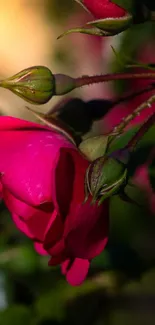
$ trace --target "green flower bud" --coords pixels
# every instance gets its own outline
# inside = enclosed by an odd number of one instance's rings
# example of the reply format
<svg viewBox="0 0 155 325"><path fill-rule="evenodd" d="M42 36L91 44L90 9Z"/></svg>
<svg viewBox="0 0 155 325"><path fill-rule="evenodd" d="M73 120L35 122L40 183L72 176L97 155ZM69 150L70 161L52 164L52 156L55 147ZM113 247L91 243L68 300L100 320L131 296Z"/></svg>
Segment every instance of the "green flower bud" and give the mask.
<svg viewBox="0 0 155 325"><path fill-rule="evenodd" d="M88 195L91 194L93 198L92 202L96 202L98 199L99 201L99 205L107 198L113 195L118 193L123 187L125 187L127 180L127 170L125 165L121 162L111 157L102 157L97 159L92 163L89 166L86 173L85 182L86 198L87 200Z"/></svg>
<svg viewBox="0 0 155 325"><path fill-rule="evenodd" d="M48 102L51 98L55 92L55 79L53 75L50 70L46 67L40 66L35 66L23 70L15 75L11 77L0 82L0 86L8 89L25 100L33 104L44 104Z"/></svg>
<svg viewBox="0 0 155 325"><path fill-rule="evenodd" d="M7 79L0 81L0 87L6 88L10 90L14 93L19 96L23 99L33 104L37 104L39 105L47 103L53 96L60 95L64 95L72 90L76 87L74 79L66 75L60 74L53 75L51 71L47 67L41 66L35 66L23 70L15 75Z"/></svg>

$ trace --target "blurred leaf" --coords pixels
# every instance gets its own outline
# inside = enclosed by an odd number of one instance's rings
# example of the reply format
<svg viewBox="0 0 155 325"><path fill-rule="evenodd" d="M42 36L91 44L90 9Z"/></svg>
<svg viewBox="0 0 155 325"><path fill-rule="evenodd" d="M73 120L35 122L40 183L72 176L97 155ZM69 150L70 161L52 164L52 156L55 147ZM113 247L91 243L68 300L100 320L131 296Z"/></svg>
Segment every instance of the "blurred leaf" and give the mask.
<svg viewBox="0 0 155 325"><path fill-rule="evenodd" d="M31 273L35 271L38 265L38 261L39 257L35 251L33 246L30 245L24 246L21 245L17 247L8 248L4 250L0 253L0 266L14 272L26 274Z"/></svg>
<svg viewBox="0 0 155 325"><path fill-rule="evenodd" d="M62 281L58 283L58 284L54 289L40 296L35 303L35 311L40 319L51 318L57 320L62 320L65 316L65 297L66 287L69 285L64 281Z"/></svg>
<svg viewBox="0 0 155 325"><path fill-rule="evenodd" d="M91 267L95 269L95 268L104 269L104 270L106 269L110 269L111 267L111 260L110 255L107 249L103 249L105 250L99 255L93 259L91 263Z"/></svg>
<svg viewBox="0 0 155 325"><path fill-rule="evenodd" d="M155 269L152 269L147 272L146 271L142 277L141 282L143 292L147 293L151 293L155 294Z"/></svg>
<svg viewBox="0 0 155 325"><path fill-rule="evenodd" d="M131 245L131 239L139 233L137 232L144 231L145 228L146 230L145 216L145 212L144 210L139 208L138 206L127 203L121 200L118 196L115 196L111 198L110 203L110 211L111 223L110 234L114 240L115 239L116 239L123 244L127 244Z"/></svg>
<svg viewBox="0 0 155 325"><path fill-rule="evenodd" d="M133 58L137 60L137 56L142 50L144 45L145 46L149 42L153 42L155 35L155 26L154 22L150 22L143 24L135 25L124 33L121 38L119 47L117 50L118 55L122 53L126 56ZM124 81L117 81L113 82L115 90L119 95L123 93L125 91L131 89L132 81L126 81L122 80ZM112 72L127 72L131 71L131 69L123 68L119 63L115 55L113 57L113 62L112 62L110 67Z"/></svg>
<svg viewBox="0 0 155 325"><path fill-rule="evenodd" d="M130 281L126 284L125 284L121 291L121 293L129 295L130 293L130 295L133 294L141 294L142 290L141 286L141 282L139 281Z"/></svg>
<svg viewBox="0 0 155 325"><path fill-rule="evenodd" d="M134 303L132 303L128 302L128 306L125 308L120 309L122 310L117 309L116 311L115 309L111 312L110 319L110 325L133 325L144 325L148 324L150 325L154 325L155 317L153 314L153 310L152 309L152 314L153 315L149 314L149 311L146 313L145 309L141 308L139 310L139 306L137 302L137 311Z"/></svg>
<svg viewBox="0 0 155 325"><path fill-rule="evenodd" d="M133 12L134 8L134 0L112 0L112 2L116 4L125 9L131 13Z"/></svg>
<svg viewBox="0 0 155 325"><path fill-rule="evenodd" d="M13 325L11 324L18 325L25 325L30 324L31 318L31 314L30 310L26 307L22 305L12 305L12 306L8 308L1 312L0 313L0 325Z"/></svg>
<svg viewBox="0 0 155 325"><path fill-rule="evenodd" d="M74 1L66 0L47 0L46 3L46 8L47 16L51 19L55 18L56 22L60 24L61 24L68 19L69 15L71 15L73 11L75 6L75 2Z"/></svg>
<svg viewBox="0 0 155 325"><path fill-rule="evenodd" d="M132 177L135 173L138 167L146 163L148 159L149 155L154 147L154 145L150 145L142 147L141 147L136 150L132 153L128 163L128 170L129 176L131 176ZM152 175L151 173L152 177L154 177L153 174ZM152 171L153 173L153 170Z"/></svg>
<svg viewBox="0 0 155 325"><path fill-rule="evenodd" d="M151 0L143 0L143 1L148 8L153 11L155 10L155 2Z"/></svg>

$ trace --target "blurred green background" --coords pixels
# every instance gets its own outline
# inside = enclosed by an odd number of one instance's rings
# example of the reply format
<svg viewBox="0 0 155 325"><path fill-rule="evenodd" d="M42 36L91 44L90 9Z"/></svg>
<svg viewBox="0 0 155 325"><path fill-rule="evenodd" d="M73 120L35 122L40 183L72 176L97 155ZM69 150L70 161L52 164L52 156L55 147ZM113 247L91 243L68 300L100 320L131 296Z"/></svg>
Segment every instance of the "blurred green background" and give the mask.
<svg viewBox="0 0 155 325"><path fill-rule="evenodd" d="M147 205L141 208L122 201L116 196L111 199L110 208L110 229L108 246L102 254L93 260L88 278L81 287L71 287L62 276L59 268L47 266L48 258L40 256L36 253L30 240L18 231L12 221L8 211L1 201L0 208L0 325L22 325L26 324L35 325L63 325L67 324L76 325L151 325L155 324L155 217ZM77 26L88 20L89 16L72 0L32 0L16 0L12 1L0 1L0 34L1 38L0 55L0 76L7 76L33 64L43 64L49 66L54 73L66 72L72 75L103 73L120 70L120 67L110 47L112 45L136 59L138 50L142 51L147 42L150 47L151 63L155 55L152 49L155 45L155 24L149 23L137 26L117 37L102 40L98 38L82 35L72 35L56 42L56 37L63 31L72 26ZM88 100L115 97L118 93L122 95L128 84L118 82L113 85L101 85L86 88L71 95ZM31 119L24 110L24 102L4 90L0 90L0 107L1 113L25 117ZM141 145L151 143L155 138L155 128L152 128L144 138ZM145 198L140 190L132 190L132 196L139 202L143 202ZM45 106L44 110L54 107L55 101Z"/></svg>

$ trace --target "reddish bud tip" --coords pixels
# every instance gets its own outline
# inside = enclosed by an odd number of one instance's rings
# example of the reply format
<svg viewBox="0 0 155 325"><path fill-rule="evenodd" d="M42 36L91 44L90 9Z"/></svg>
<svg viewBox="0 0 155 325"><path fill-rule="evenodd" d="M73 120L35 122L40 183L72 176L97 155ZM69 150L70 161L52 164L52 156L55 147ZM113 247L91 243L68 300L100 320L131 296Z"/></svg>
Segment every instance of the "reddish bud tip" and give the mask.
<svg viewBox="0 0 155 325"><path fill-rule="evenodd" d="M115 18L119 18L124 16L128 13L124 9L114 3L113 3L109 0L82 0L83 5L87 8L96 19Z"/></svg>

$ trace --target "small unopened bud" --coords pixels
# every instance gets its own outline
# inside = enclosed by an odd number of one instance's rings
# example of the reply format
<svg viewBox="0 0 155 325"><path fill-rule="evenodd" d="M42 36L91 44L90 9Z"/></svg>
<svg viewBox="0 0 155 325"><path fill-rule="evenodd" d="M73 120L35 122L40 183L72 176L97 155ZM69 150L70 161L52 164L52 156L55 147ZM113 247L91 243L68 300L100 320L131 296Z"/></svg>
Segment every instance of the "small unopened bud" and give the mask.
<svg viewBox="0 0 155 325"><path fill-rule="evenodd" d="M35 66L23 70L15 75L11 77L0 82L0 86L8 89L25 100L33 104L44 104L48 102L51 98L53 95L55 91L55 79L53 75L50 70L46 67L42 66Z"/></svg>
<svg viewBox="0 0 155 325"><path fill-rule="evenodd" d="M109 157L102 157L97 159L92 163L89 166L86 173L85 183L86 195L86 199L90 193L91 194L93 198L92 202L96 202L98 199L100 205L106 198L110 197L115 194L116 194L126 185L127 179L127 170L125 165L121 162L113 158Z"/></svg>
<svg viewBox="0 0 155 325"><path fill-rule="evenodd" d="M134 22L133 21L133 17L128 11L116 4L109 0L74 0L76 1L80 4L81 4L83 8L92 14L94 18L94 21L91 21L86 24L86 27L80 27L74 28L67 31L58 37L58 39L68 34L76 32L92 35L105 36L112 36L120 33L124 31L130 27ZM88 29L87 26L88 26L90 27Z"/></svg>
<svg viewBox="0 0 155 325"><path fill-rule="evenodd" d="M6 88L10 90L14 93L30 103L39 105L47 103L53 96L62 95L66 94L72 90L76 87L74 79L66 75L60 74L53 75L51 71L47 67L41 66L34 66L23 70L15 75L11 77L4 80L0 81L0 87Z"/></svg>

